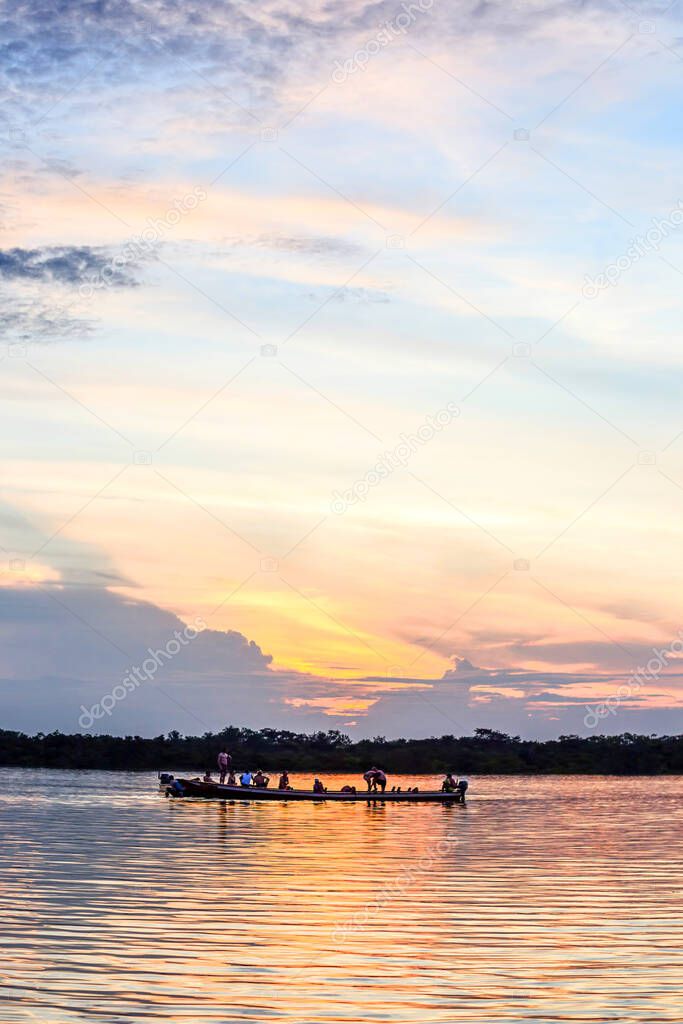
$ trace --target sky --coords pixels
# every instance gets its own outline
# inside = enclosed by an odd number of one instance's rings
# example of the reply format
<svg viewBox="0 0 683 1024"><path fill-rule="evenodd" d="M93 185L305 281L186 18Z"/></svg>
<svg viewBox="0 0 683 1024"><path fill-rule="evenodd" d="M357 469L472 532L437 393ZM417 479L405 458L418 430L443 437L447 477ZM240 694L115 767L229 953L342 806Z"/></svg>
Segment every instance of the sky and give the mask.
<svg viewBox="0 0 683 1024"><path fill-rule="evenodd" d="M0 510L0 728L124 733L197 732L235 725L397 736L461 735L481 726L541 739L566 733L683 732L681 577L683 570L683 354L680 344L683 208L680 96L683 83L683 6L678 2L329 2L24 2L0 3L0 363L2 428Z"/></svg>

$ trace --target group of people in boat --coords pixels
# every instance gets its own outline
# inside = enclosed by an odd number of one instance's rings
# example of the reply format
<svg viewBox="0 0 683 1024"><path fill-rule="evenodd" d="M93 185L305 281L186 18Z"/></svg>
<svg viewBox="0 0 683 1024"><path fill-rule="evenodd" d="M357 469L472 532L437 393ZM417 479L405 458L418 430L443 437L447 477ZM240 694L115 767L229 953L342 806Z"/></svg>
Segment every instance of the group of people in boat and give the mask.
<svg viewBox="0 0 683 1024"><path fill-rule="evenodd" d="M231 754L221 750L217 758L219 777L219 783L223 785L259 788L268 788L271 778L260 769L255 772L244 771L238 777L233 769ZM467 778L459 778L452 772L447 772L441 786L441 792L450 793L464 802L468 784ZM380 791L385 794L387 785L387 774L380 768L373 766L363 774L368 793ZM277 790L292 790L288 770L282 770L277 785ZM327 788L317 776L313 783L313 792L323 794L327 792ZM392 786L390 793L419 793L418 787L404 789L400 786ZM344 785L339 792L355 795L357 791L356 786ZM215 783L211 770L207 769L202 781L206 783Z"/></svg>
<svg viewBox="0 0 683 1024"><path fill-rule="evenodd" d="M237 776L231 765L226 765L220 759L223 755L219 756L219 783L231 786L239 786L249 788L268 788L271 780L260 768L256 772L246 771ZM292 790L287 769L283 770L278 781L277 790ZM327 792L320 779L315 778L313 788L314 792ZM216 783L211 771L207 769L201 781L208 783Z"/></svg>
<svg viewBox="0 0 683 1024"><path fill-rule="evenodd" d="M270 777L259 768L256 772L244 771L238 777L230 766L224 771L220 770L219 783L231 786L237 786L261 788L267 788L270 783ZM278 784L278 789L287 790L293 789L289 784L289 777L286 769L281 775ZM215 783L216 781L213 777L210 769L207 769L202 781L208 783Z"/></svg>

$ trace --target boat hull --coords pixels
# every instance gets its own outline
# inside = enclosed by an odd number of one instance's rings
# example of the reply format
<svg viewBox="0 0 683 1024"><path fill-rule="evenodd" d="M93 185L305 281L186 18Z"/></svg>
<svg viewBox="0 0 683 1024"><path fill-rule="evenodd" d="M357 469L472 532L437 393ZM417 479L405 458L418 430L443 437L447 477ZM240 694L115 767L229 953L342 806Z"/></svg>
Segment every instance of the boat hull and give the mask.
<svg viewBox="0 0 683 1024"><path fill-rule="evenodd" d="M303 801L314 802L329 801L351 803L355 802L410 803L418 802L427 803L465 803L459 793L447 793L439 791L407 792L365 792L349 793L334 791L319 794L304 790L285 790L251 787L231 786L185 779L178 779L183 791L181 795L169 788L166 795L209 799L255 801Z"/></svg>

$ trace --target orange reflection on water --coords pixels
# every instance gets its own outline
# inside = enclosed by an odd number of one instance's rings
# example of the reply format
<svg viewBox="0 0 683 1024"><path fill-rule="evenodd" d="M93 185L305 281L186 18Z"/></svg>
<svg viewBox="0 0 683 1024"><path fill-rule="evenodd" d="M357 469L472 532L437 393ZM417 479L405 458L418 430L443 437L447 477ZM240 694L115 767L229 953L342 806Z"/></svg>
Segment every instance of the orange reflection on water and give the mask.
<svg viewBox="0 0 683 1024"><path fill-rule="evenodd" d="M288 1024L384 1021L442 1024L535 1021L679 1021L683 966L680 829L683 818L682 779L492 778L474 780L468 806L215 803L166 800L157 794L152 775L12 771L0 769L0 902L5 940L1 1021L79 1022L284 1022ZM400 784L431 785L426 779L403 779Z"/></svg>

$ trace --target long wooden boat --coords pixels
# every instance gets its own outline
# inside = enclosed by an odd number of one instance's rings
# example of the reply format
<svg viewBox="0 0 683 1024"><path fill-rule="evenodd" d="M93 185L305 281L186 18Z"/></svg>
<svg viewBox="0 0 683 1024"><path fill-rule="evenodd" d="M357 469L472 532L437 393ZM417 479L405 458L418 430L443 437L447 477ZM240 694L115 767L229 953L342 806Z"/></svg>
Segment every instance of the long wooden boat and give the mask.
<svg viewBox="0 0 683 1024"><path fill-rule="evenodd" d="M177 779L182 791L178 791L173 785L167 787L165 795L177 797L198 797L209 799L255 801L292 801L381 802L385 803L392 802L465 803L464 799L459 792L449 793L438 791L394 792L369 792L365 791L353 793L334 791L315 793L310 790L286 790L240 786L223 785L214 782L208 783L199 780Z"/></svg>

